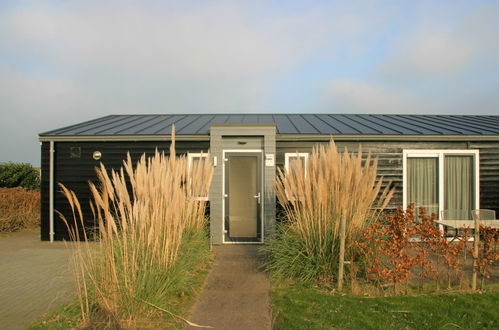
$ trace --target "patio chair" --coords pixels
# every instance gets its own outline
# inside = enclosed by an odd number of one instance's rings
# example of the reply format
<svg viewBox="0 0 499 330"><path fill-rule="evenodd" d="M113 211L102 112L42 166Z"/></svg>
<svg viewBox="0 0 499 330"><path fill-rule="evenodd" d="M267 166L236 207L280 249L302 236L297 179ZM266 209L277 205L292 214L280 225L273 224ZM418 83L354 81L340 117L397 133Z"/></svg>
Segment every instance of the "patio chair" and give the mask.
<svg viewBox="0 0 499 330"><path fill-rule="evenodd" d="M496 220L496 212L495 210L487 209L477 209L472 211L472 215L473 221L476 217L477 218L480 220Z"/></svg>
<svg viewBox="0 0 499 330"><path fill-rule="evenodd" d="M469 210L465 209L446 209L441 211L441 219L444 220L454 220L458 221L459 220L470 220L473 218L472 217Z"/></svg>
<svg viewBox="0 0 499 330"><path fill-rule="evenodd" d="M472 211L473 220L477 219L479 220L479 224L485 226L489 227L496 228L496 230L499 230L499 221L496 217L496 212L495 210L485 209L478 209Z"/></svg>

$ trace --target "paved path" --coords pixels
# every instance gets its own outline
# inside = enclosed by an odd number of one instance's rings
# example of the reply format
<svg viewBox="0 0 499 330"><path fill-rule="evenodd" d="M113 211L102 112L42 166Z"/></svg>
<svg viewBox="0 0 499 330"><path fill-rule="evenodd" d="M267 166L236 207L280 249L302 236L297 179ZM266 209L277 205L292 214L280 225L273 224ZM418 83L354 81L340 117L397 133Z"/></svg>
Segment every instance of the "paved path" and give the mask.
<svg viewBox="0 0 499 330"><path fill-rule="evenodd" d="M271 329L270 296L270 285L266 275L260 268L260 261L258 257L258 245L225 245L215 247L215 260L213 268L208 277L207 282L200 297L194 306L189 320L200 325L208 325L218 329L257 329L262 330Z"/></svg>
<svg viewBox="0 0 499 330"><path fill-rule="evenodd" d="M24 329L42 315L52 310L59 305L68 302L74 298L74 286L73 277L69 269L70 249L65 247L64 243L60 242L51 243L47 242L41 242L37 232L22 232L9 234L0 234L0 329Z"/></svg>

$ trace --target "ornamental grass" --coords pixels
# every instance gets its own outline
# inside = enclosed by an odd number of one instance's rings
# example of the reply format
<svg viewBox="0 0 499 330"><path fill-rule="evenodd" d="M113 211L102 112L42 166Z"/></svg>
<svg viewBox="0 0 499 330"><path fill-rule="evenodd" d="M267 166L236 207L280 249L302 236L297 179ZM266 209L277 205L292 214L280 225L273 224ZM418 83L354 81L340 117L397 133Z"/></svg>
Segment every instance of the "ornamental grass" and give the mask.
<svg viewBox="0 0 499 330"><path fill-rule="evenodd" d="M93 198L92 209L98 224L97 243L88 243L85 231L71 230L75 247L75 263L78 295L83 326L113 327L137 327L141 319L147 319L151 313L151 306L164 306L165 299L183 278L179 275L179 257L193 246L207 249L198 242L207 242L205 232L205 212L206 202L192 197L193 193L207 195L213 171L208 156L189 168L186 156L176 156L173 133L169 156L157 151L153 157L142 156L135 164L129 154L121 169L108 171L103 164L97 169L98 184L89 183ZM74 193L60 185L73 210L74 220L82 228L83 222L80 205ZM187 264L184 259L181 264Z"/></svg>
<svg viewBox="0 0 499 330"><path fill-rule="evenodd" d="M395 190L388 187L382 189L382 179L377 178L377 161L368 154L367 158L363 158L361 149L356 153L351 153L346 150L341 154L332 140L328 145L320 145L314 148L305 167L299 162L287 171L279 169L275 187L278 200L284 211L284 220L278 227L276 236L264 248L268 255L266 267L277 278L297 278L308 281L332 282L336 279L338 267L340 221L342 217L346 217L346 259L348 260L352 244L361 234L364 229L377 219L389 202Z"/></svg>

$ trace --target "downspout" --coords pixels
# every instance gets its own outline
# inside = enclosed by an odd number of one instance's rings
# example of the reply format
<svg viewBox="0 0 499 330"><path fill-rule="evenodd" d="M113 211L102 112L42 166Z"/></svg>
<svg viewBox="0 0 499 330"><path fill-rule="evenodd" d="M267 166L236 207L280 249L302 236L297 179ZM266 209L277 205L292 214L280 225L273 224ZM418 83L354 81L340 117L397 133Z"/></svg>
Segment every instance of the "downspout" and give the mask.
<svg viewBox="0 0 499 330"><path fill-rule="evenodd" d="M49 166L49 232L50 242L54 242L54 186L54 156L55 150L54 145L54 141L50 141L50 149L49 153L50 157Z"/></svg>

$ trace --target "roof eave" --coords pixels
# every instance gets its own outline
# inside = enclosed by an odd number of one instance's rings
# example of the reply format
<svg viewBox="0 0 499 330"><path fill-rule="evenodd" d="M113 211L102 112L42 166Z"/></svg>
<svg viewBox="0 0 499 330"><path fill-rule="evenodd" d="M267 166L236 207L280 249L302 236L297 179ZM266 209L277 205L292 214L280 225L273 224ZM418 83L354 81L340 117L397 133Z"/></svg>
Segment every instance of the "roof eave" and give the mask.
<svg viewBox="0 0 499 330"><path fill-rule="evenodd" d="M332 139L336 141L413 141L491 141L499 141L499 135L440 135L422 135L417 134L411 135L401 135L365 134L276 134L276 141L328 141Z"/></svg>
<svg viewBox="0 0 499 330"><path fill-rule="evenodd" d="M374 135L344 134L276 134L276 141L328 141L332 139L336 141L429 141L499 141L499 135L382 135L378 134ZM104 141L171 141L171 135L90 135L86 136L82 135L61 136L39 135L39 142L46 142L50 141L59 142L81 142ZM210 134L184 135L175 134L176 141L210 141Z"/></svg>
<svg viewBox="0 0 499 330"><path fill-rule="evenodd" d="M80 135L57 136L43 135L39 135L39 142L47 142L51 141L58 142L90 142L99 141L103 142L124 141L171 141L171 135L166 135L90 135L86 136ZM175 134L175 141L210 141L210 136L206 134L204 135L183 135Z"/></svg>

